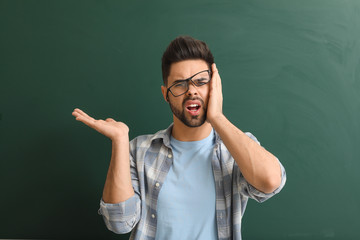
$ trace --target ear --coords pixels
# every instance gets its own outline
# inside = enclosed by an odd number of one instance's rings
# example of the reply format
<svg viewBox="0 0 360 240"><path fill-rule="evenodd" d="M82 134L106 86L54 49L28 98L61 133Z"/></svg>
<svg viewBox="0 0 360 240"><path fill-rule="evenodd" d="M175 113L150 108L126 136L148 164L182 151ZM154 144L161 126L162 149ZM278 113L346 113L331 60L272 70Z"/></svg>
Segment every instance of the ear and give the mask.
<svg viewBox="0 0 360 240"><path fill-rule="evenodd" d="M161 85L161 90L165 101L168 102L167 95L167 88L165 86Z"/></svg>

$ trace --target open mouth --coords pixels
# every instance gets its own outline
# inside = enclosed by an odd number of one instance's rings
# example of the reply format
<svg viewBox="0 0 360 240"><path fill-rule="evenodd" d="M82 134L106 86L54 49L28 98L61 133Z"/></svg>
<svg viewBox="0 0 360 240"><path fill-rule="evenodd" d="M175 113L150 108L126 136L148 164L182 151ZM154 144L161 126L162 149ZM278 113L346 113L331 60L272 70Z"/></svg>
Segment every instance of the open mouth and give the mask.
<svg viewBox="0 0 360 240"><path fill-rule="evenodd" d="M195 112L199 110L200 109L200 105L196 104L191 104L186 107L188 110L188 111Z"/></svg>
<svg viewBox="0 0 360 240"><path fill-rule="evenodd" d="M195 116L199 115L200 113L201 108L202 106L200 101L198 100L187 100L185 106L186 110L190 115Z"/></svg>

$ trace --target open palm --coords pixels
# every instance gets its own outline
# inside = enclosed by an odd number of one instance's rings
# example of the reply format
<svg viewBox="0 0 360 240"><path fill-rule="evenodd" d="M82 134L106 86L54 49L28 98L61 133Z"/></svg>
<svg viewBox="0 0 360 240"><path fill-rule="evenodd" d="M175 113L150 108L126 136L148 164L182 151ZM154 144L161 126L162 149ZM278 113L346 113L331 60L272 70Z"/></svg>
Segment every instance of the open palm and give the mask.
<svg viewBox="0 0 360 240"><path fill-rule="evenodd" d="M129 129L127 125L122 122L118 122L111 118L107 118L106 120L102 120L100 119L98 120L91 117L81 110L77 108L73 111L72 115L77 118L75 119L78 121L82 122L88 126L94 129L100 133L106 136L112 140L118 140L124 137L128 136Z"/></svg>

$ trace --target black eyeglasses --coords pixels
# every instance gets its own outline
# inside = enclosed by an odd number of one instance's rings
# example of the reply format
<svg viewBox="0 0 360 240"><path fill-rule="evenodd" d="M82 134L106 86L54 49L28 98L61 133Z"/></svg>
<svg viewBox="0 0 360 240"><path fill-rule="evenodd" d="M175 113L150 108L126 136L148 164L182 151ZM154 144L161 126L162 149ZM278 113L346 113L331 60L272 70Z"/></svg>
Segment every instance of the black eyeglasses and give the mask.
<svg viewBox="0 0 360 240"><path fill-rule="evenodd" d="M184 80L176 80L167 90L167 97L169 92L175 97L181 96L182 95L186 93L189 89L189 81L191 81L195 86L200 87L205 85L210 82L212 73L211 70L204 70L200 72L199 72L188 78Z"/></svg>

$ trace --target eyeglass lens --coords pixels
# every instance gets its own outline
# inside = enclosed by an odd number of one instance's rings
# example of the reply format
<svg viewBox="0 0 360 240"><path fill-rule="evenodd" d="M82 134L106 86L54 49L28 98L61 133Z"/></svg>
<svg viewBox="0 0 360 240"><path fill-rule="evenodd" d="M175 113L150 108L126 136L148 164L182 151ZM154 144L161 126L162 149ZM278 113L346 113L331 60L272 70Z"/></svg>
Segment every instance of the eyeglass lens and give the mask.
<svg viewBox="0 0 360 240"><path fill-rule="evenodd" d="M190 80L196 85L194 86L200 87L207 84L210 80L210 75L208 71L204 71L206 72L201 72L197 74L190 79L181 81L172 86L170 89L173 94L173 95L178 96L183 94L188 91L189 82Z"/></svg>

